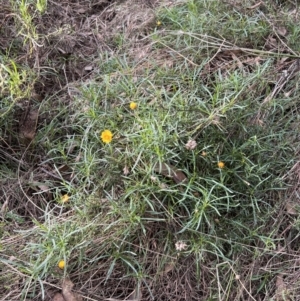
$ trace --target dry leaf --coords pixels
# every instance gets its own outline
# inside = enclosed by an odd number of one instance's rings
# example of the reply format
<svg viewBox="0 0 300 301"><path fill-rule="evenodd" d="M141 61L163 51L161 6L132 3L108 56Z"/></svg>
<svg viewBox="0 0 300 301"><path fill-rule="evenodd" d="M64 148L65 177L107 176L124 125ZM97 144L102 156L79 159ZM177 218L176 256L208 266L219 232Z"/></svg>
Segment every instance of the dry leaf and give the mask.
<svg viewBox="0 0 300 301"><path fill-rule="evenodd" d="M123 173L126 177L129 173L129 170L127 166L127 164L123 169Z"/></svg>
<svg viewBox="0 0 300 301"><path fill-rule="evenodd" d="M21 138L25 138L27 140L31 141L33 140L35 136L37 123L39 114L39 111L36 109L31 109L29 106L28 108L24 114L23 119L23 120L21 123L19 131Z"/></svg>
<svg viewBox="0 0 300 301"><path fill-rule="evenodd" d="M287 288L283 280L283 276L282 274L278 274L276 278L276 300L278 301L282 301L289 300L286 298L287 292Z"/></svg>
<svg viewBox="0 0 300 301"><path fill-rule="evenodd" d="M170 177L178 184L187 182L187 178L185 174L181 171L177 169L173 166L171 164L161 163L162 164L157 163L154 167L154 170L159 173L166 177Z"/></svg>
<svg viewBox="0 0 300 301"><path fill-rule="evenodd" d="M90 65L87 66L83 69L86 71L92 71L94 67Z"/></svg>
<svg viewBox="0 0 300 301"><path fill-rule="evenodd" d="M285 37L287 33L287 29L284 27L278 27L277 30L278 34L284 37Z"/></svg>
<svg viewBox="0 0 300 301"><path fill-rule="evenodd" d="M48 188L50 187L44 184L39 184L41 185L37 185L42 192L46 192L49 191L50 188Z"/></svg>
<svg viewBox="0 0 300 301"><path fill-rule="evenodd" d="M232 58L232 59L236 61L238 66L242 71L244 68L243 64L237 56L232 52L231 54Z"/></svg>
<svg viewBox="0 0 300 301"><path fill-rule="evenodd" d="M297 205L291 201L288 200L285 205L286 212L289 214L294 215L298 215L298 213L296 207Z"/></svg>
<svg viewBox="0 0 300 301"><path fill-rule="evenodd" d="M71 280L67 279L66 278L63 282L62 287L62 294L65 300L66 301L82 301L82 297L78 294L74 292L72 292L72 289L74 285Z"/></svg>
<svg viewBox="0 0 300 301"><path fill-rule="evenodd" d="M278 48L278 43L276 39L270 36L267 38L266 45L268 48L269 49Z"/></svg>
<svg viewBox="0 0 300 301"><path fill-rule="evenodd" d="M76 13L83 14L85 13L89 10L87 8L81 7L76 10L78 12Z"/></svg>
<svg viewBox="0 0 300 301"><path fill-rule="evenodd" d="M163 274L165 275L174 270L175 266L175 262L172 262L168 264L167 263L164 269Z"/></svg>
<svg viewBox="0 0 300 301"><path fill-rule="evenodd" d="M53 298L52 301L65 301L65 300L61 293L56 293Z"/></svg>

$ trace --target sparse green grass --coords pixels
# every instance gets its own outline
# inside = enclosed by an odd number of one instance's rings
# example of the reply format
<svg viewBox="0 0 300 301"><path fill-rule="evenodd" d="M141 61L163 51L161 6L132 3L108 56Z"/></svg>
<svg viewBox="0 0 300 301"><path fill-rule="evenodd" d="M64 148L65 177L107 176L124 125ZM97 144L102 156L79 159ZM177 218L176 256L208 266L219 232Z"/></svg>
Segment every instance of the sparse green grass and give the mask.
<svg viewBox="0 0 300 301"><path fill-rule="evenodd" d="M0 110L0 116L2 120L4 119L6 114L10 113L13 108L18 102L28 96L29 98L32 87L32 82L34 79L33 73L24 66L20 66L16 64L14 60L9 60L7 57L3 57L3 60L0 64L0 84L2 95Z"/></svg>
<svg viewBox="0 0 300 301"><path fill-rule="evenodd" d="M37 15L37 11L41 12L46 9L46 0L30 1L24 0L3 2L3 12L8 6L11 13L3 22L8 23L9 18L12 17L13 26L10 26L14 29L2 28L1 33L4 39L11 39L11 44L5 49L4 44L0 57L0 85L1 95L0 114L1 122L7 118L6 114L10 114L16 105L23 100L31 97L33 89L37 76L37 72L29 67L28 60L32 59L32 52L41 46L38 42L39 37L36 31L35 25L33 23L33 18ZM23 56L21 60L16 56L22 52ZM9 30L11 35L9 36Z"/></svg>
<svg viewBox="0 0 300 301"><path fill-rule="evenodd" d="M249 9L248 1L240 1L239 10L224 1L186 1L179 5L160 9L156 19L162 21L145 40L145 44L152 44L152 51L142 60L136 61L121 49L114 53L102 53L93 79L78 84L78 92L66 108L64 101L56 103L57 114L49 123L41 126L33 142L35 149L29 149L35 158L42 154L38 163L56 178L34 180L34 175L26 182L19 181L27 193L26 200L30 212L37 212L36 216L23 216L15 209L5 212L1 226L2 240L0 258L2 269L0 281L4 283L3 300L8 300L10 291L22 292L15 300L46 298L49 284L57 285L62 278L69 276L81 293L93 300L108 298L124 299L134 290L143 292L143 300L278 300L278 276L291 272L299 238L297 233L287 239L281 235L289 225L298 229L298 220L283 215L287 183L282 179L297 160L295 155L299 149L295 127L298 116L299 90L292 88L297 84L294 78L271 101L264 101L276 84L279 60L286 55L265 48L267 38L271 35L275 4L265 0L264 15L255 9ZM290 29L284 41L296 53L289 53L291 59L298 51L294 37L296 28L286 14L279 14L288 18L280 21ZM296 301L299 287L287 285L279 293ZM112 141L106 144L101 141L101 132L107 129L113 133ZM46 99L41 105L40 112L48 110L49 104ZM63 271L56 266L61 259L67 263ZM181 170L186 177L178 181L174 176ZM187 147L188 140L198 144L193 150ZM139 104L135 110L129 109L131 101ZM33 191L32 196L35 201L29 201L29 185ZM61 197L67 193L70 197L64 204ZM233 48L242 47L248 50L232 51L230 44ZM17 290L14 283L21 278L22 282ZM1 167L3 176L9 172Z"/></svg>

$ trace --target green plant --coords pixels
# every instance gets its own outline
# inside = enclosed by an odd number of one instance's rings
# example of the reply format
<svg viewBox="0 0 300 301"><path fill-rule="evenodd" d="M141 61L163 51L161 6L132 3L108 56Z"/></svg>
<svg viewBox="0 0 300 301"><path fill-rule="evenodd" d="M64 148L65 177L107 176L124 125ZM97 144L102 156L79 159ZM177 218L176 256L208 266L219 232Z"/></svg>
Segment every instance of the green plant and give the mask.
<svg viewBox="0 0 300 301"><path fill-rule="evenodd" d="M25 275L26 282L22 289L24 299L29 296L37 298L45 293L44 279L70 277L82 285L91 285L91 292L95 282L101 283L101 293L92 291L90 299L127 298L134 292L135 298L142 291L146 299L179 299L187 293L195 300L273 299L277 292L276 283L278 274L291 269L290 262L295 253L280 249L281 245L298 247L298 234L293 243L282 235L292 227L297 228L297 220L286 218L285 206L286 174L295 162L295 154L299 147L294 131L298 113L298 90L293 88L297 80L293 76L270 98L271 93L285 77L278 70L278 64L292 64L296 54L288 52L273 52L265 47L265 39L272 34L273 27L263 14L248 5L248 1L242 1L237 9L225 1L187 1L181 4L159 9L152 33L138 41L145 43L138 56L129 51L133 42L119 37L129 37L122 32L110 39L119 47L102 53L92 77L77 84L76 94L66 106L63 98L58 100L51 120L40 128L36 138L35 158L41 156L40 164L49 178L30 182L33 198L37 217L30 219L28 229L19 231L16 241L22 241L23 248L16 253L27 261L15 263L14 268ZM8 91L14 91L21 81L20 72L14 64L9 70L6 64L7 84L11 70L13 80ZM53 103L41 102L40 113L47 112ZM0 260L4 265L11 264L5 256ZM10 253L8 245L4 244L2 252ZM57 263L64 260L65 267L58 269Z"/></svg>

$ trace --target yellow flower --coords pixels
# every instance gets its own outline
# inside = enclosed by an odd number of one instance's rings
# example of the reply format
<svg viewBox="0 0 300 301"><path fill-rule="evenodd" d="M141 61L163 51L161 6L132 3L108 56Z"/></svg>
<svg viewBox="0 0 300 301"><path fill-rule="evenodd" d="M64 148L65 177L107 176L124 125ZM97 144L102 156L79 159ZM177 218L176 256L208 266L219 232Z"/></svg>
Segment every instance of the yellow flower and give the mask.
<svg viewBox="0 0 300 301"><path fill-rule="evenodd" d="M101 134L101 138L104 143L110 143L112 141L113 135L111 131L109 130L104 130Z"/></svg>
<svg viewBox="0 0 300 301"><path fill-rule="evenodd" d="M64 194L61 198L61 202L64 203L65 203L69 201L69 195L68 194Z"/></svg>
<svg viewBox="0 0 300 301"><path fill-rule="evenodd" d="M131 102L129 106L131 110L135 110L137 107L138 106L136 102Z"/></svg>
<svg viewBox="0 0 300 301"><path fill-rule="evenodd" d="M221 170L222 169L225 167L225 163L221 161L218 162L218 166Z"/></svg>
<svg viewBox="0 0 300 301"><path fill-rule="evenodd" d="M60 260L58 264L58 266L60 269L64 269L65 267L65 261L64 260Z"/></svg>
<svg viewBox="0 0 300 301"><path fill-rule="evenodd" d="M162 24L161 21L158 20L156 23L157 26L160 26Z"/></svg>

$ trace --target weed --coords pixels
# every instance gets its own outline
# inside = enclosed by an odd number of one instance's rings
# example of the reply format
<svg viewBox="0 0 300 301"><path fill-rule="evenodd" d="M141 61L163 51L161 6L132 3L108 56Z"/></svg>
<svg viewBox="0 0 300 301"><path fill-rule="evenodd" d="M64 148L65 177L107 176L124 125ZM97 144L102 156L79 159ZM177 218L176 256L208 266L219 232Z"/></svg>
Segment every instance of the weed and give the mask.
<svg viewBox="0 0 300 301"><path fill-rule="evenodd" d="M139 60L127 51L133 42L125 39L128 35L119 32L113 40L119 45L114 51L103 52L91 79L78 83L76 92L67 108L61 101L62 108L47 125L40 127L36 141L44 152L39 164L51 175L51 185L30 179L35 191L27 190L27 198L39 199L26 228L14 218L19 228L15 244L22 242L22 250L18 250L16 260L9 259L9 248L6 237L0 263L14 268L10 275L21 273L26 280L21 287L22 299L46 296L48 279L53 282L69 277L87 290L82 293L92 300L104 298L127 298L131 294L147 300L161 299L218 300L271 300L277 293L276 278L293 254L278 249L287 242L281 235L286 221L282 211L286 186L283 175L293 166L298 145L293 134L297 112L298 91L292 88L298 76L293 72L288 81L279 71L283 65L292 66L295 53L275 53L266 47L266 39L273 34L269 19L243 1L238 10L225 1L190 1L160 9L151 35L142 38L147 54ZM15 211L11 210L4 215L4 222L8 223ZM276 256L283 256L284 265L276 263ZM19 70L4 68L17 73L14 77L18 83ZM45 110L49 104L45 101L41 105L40 111ZM38 11L45 11L46 2L37 2L43 7ZM287 44L293 48L293 34ZM94 282L101 283L101 297L97 286ZM296 220L292 227L298 227Z"/></svg>

